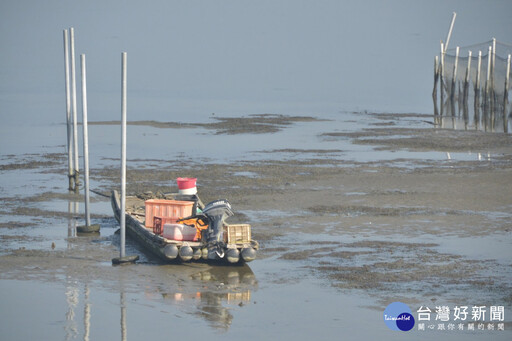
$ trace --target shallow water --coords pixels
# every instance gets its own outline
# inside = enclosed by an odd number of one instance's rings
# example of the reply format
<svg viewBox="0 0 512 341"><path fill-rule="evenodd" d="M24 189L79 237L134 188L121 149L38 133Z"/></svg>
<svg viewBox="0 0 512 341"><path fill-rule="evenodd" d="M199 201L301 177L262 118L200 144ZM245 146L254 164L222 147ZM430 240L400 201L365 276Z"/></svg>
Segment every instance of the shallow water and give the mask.
<svg viewBox="0 0 512 341"><path fill-rule="evenodd" d="M148 120L210 125L223 117L235 118L266 114L313 117L318 120L274 125L278 132L232 134L210 127L159 128L149 125L128 125L128 168L152 171L164 169L183 170L192 165L224 165L229 176L241 182L263 179L261 172L239 168L230 173L229 167L269 161L269 167L279 167L278 161L304 162L299 175L310 178L306 184L282 183L279 177L256 188L261 191L286 192L286 187L308 186L297 194L306 197L338 186L350 188L315 204L353 200L373 208L367 200L383 194L351 187L350 183L316 183L311 168L325 166L373 175L390 168L405 173L434 168L452 171L509 165L511 156L498 147L486 150L391 148L347 136L329 137L323 133L352 133L374 128L404 128L401 132L373 138L385 140L404 137L408 129L431 129L435 125L431 96L433 59L445 34L453 9L459 12L451 45L467 45L491 38L505 39L511 31L508 2L432 1L420 4L400 1L329 1L318 3L285 0L206 3L156 1L151 5L128 2L65 4L55 1L30 3L25 9L16 2L1 4L0 57L0 116L0 258L0 338L9 340L100 339L142 340L175 338L242 339L382 339L397 340L445 338L456 340L511 339L510 275L510 207L491 207L473 218L487 221L485 233L463 236L457 230L458 220L448 227L426 214L412 218L383 219L357 207L325 214L336 222L295 207L282 208L267 194L257 209L246 204L238 213L262 231L262 257L242 268L162 264L128 238L127 253L142 257L136 266L112 267L111 258L118 255L119 237L108 199L92 194L92 222L101 224L101 233L91 236L77 235L76 226L83 224L83 188L78 196L67 192L62 57L62 29L74 24L77 36L77 52L88 54L89 121L119 120L119 53L126 49L129 55L129 121ZM386 289L360 290L317 270L324 266L348 266L362 271L376 262L394 262L397 257L421 257L424 251L438 252L436 261L449 263L452 259L489 267L483 274L505 285L498 292L448 283L440 277L439 283L391 282ZM505 305L505 331L415 331L408 333L393 332L383 324L383 310L393 300L403 300L415 312L420 306L490 304ZM106 169L118 172L120 129L117 125L97 124L89 126L91 189L110 188L118 183L98 173ZM464 129L464 121L444 119L443 128ZM406 196L408 192L384 188L384 195ZM159 179L159 186L174 187L174 178ZM373 114L367 112L418 113L409 115ZM315 259L303 258L302 251L311 251ZM394 254L390 252L397 241L404 242ZM392 228L398 219L407 230ZM236 190L236 182L222 185ZM393 196L384 208L395 205Z"/></svg>
<svg viewBox="0 0 512 341"><path fill-rule="evenodd" d="M324 276L307 270L323 261L338 262L328 256L333 252L359 252L372 254L371 247L351 243L379 240L385 243L401 239L399 235L382 235L367 221L360 231L341 231L337 225L323 227L326 235L304 234L308 223L303 221L290 227L298 232L281 231L285 235L266 241L266 247L288 247L292 250L305 250L300 245L316 242L322 243L341 242L341 246L316 251L315 246L311 248L316 256L313 260L291 261L271 252L244 268L163 265L129 239L127 243L127 254L140 254L139 265L113 268L109 260L117 254L119 239L108 199L94 195L91 210L94 214L92 222L102 224L100 235L78 236L75 227L83 223L83 203L81 197L66 197L65 159L57 159L50 155L62 153L63 147L55 141L44 147L33 145L16 145L16 159L22 162L52 162L45 173L44 168L2 170L1 194L21 201L10 205L39 210L44 217L28 217L6 213L0 215L1 221L8 227L14 221L27 225L21 228L3 228L0 254L40 252L42 263L26 264L2 273L0 283L5 304L13 309L0 309L1 328L9 339L53 338L78 339L119 338L123 339L160 338L170 329L174 337L200 337L207 334L213 339L238 338L254 339L279 338L305 340L325 334L329 340L343 335L349 330L360 338L408 339L407 334L392 333L382 322L382 313L391 295L418 309L421 302L387 291L377 292L335 288ZM346 113L325 117L334 120L292 124L273 134L253 135L249 134L220 136L222 148L198 148L212 139L212 132L202 129L165 129L150 127L130 127L131 136L142 143L131 145L129 167L151 164L150 169L167 155L181 155L163 144L164 140L187 136L193 143L188 151L197 153L193 157L218 162L322 158L343 159L349 168L353 163L378 162L391 167L415 169L422 158L449 163L440 152L388 151L375 150L372 145L353 145L350 139L325 140L317 137L334 125L357 129L380 121L376 116ZM494 234L483 239L448 237L441 240L436 236L431 238L440 253L460 255L469 259L498 262L489 271L508 265L510 242ZM93 168L118 167L115 126L94 126L90 135ZM304 212L275 209L269 210L244 210L240 212L250 221L261 225L276 219L295 219ZM456 288L439 296L439 304L474 304L460 301L464 294ZM510 336L509 317L506 313L505 332L481 331L496 339L506 339ZM445 331L415 331L414 336L419 338L446 337ZM451 339L481 338L479 332L453 331ZM35 129L41 137L59 135L52 126ZM232 175L257 180L259 173L242 171ZM35 193L48 193L50 201L43 196L34 202L21 202L24 198L33 197ZM471 154L453 152L452 159L460 155L461 160L479 161ZM12 151L2 154L2 165L13 165ZM369 258L353 258L352 266L366 266ZM348 198L366 197L367 192L346 192ZM500 211L488 212L489 218L506 219ZM430 239L409 237L408 242L427 243ZM98 188L103 179L92 180L91 188ZM402 255L409 258L416 254L407 248ZM34 321L33 328L23 328L26 320ZM407 127L411 122L407 119L394 124ZM400 190L389 190L388 195L406 194ZM269 140L254 146L253 139ZM405 290L409 287L405 282L398 290ZM300 154L300 149L312 151ZM478 293L485 300L485 293Z"/></svg>

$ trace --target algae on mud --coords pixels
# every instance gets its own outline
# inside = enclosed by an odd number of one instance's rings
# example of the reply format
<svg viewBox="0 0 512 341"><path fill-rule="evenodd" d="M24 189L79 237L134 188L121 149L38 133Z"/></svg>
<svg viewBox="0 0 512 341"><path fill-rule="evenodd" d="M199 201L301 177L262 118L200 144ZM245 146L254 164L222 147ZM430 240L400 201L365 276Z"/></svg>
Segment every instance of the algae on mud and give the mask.
<svg viewBox="0 0 512 341"><path fill-rule="evenodd" d="M128 194L135 195L150 191L163 194L177 191L172 180L180 176L197 176L199 193L204 202L223 197L229 199L238 215L232 218L251 222L254 236L261 244L259 272L254 275L264 277L266 286L300 283L302 277L312 276L340 292L367 296L380 303L395 297L414 303L421 303L436 298L440 301L466 303L471 299L482 303L499 302L510 306L512 299L512 270L505 254L510 254L511 212L512 147L508 143L509 137L497 134L441 130L432 127L416 130L398 128L396 123L385 127L348 134L328 131L318 135L322 148L271 148L258 151L267 159L251 161L232 160L228 163L187 159L186 165L179 160L161 160L152 158L144 168L136 166L145 161L142 155L135 156L133 164L128 163ZM117 238L107 199L93 194L97 204L103 204L109 208L93 217L107 225L100 237L67 236L68 221L75 221L76 214L53 208L52 203L82 202L82 195L70 194L52 182L29 194L2 195L0 202L2 209L0 267L2 279L60 281L67 275L80 280L92 278L113 290L119 274L105 265L117 252ZM12 165L4 158L4 173L30 170L31 174L64 178L66 174L50 154L39 163L34 155L18 156ZM443 160L400 157L400 150L450 150L451 145L458 152L490 151L491 157L468 160ZM127 283L135 288L146 286L144 276L148 275L152 287L166 286L166 277L174 278L173 272L161 275L162 268L150 258L144 258L140 270L125 270L131 279ZM338 146L337 138L350 139L355 143L366 138L367 148L391 150L398 155L394 159L362 161L344 156L358 153ZM114 164L91 168L91 178L96 184L95 191L107 193L118 185L119 170ZM476 255L457 241L480 242L481 254ZM53 234L32 235L36 228L40 231L49 224L53 225ZM62 240L53 251L51 239L59 235ZM221 290L224 279L209 284ZM176 284L190 283L188 278L179 277ZM290 309L298 309L298 303L288 302ZM278 271L274 268L276 263L284 265ZM399 120L396 116L390 115L386 119ZM36 241L37 248L26 247ZM205 285L195 281L193 287ZM496 252L506 253L499 257Z"/></svg>

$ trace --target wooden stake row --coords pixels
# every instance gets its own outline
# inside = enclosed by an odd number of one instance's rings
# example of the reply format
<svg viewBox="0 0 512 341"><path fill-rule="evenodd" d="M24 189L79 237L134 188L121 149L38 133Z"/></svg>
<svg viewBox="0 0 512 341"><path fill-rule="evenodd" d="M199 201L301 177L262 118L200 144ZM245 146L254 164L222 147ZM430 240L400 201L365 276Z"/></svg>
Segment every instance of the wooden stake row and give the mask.
<svg viewBox="0 0 512 341"><path fill-rule="evenodd" d="M488 48L487 55L486 75L483 86L481 86L482 51L479 51L476 66L472 65L472 51L468 51L466 69L463 77L458 77L459 59L459 47L456 47L453 66L452 70L446 70L446 47L441 41L441 57L436 56L434 62L434 88L432 93L434 105L434 115L449 115L454 116L463 114L466 120L469 114L468 103L470 95L469 91L470 83L473 81L473 101L474 119L477 130L481 117L485 124L489 123L493 130L498 117L502 119L504 132L508 132L508 118L511 113L508 99L510 83L509 79L510 71L511 56L508 55L503 93L498 93L497 87L501 85L496 82L496 40L494 39ZM476 78L472 80L471 75L472 71L476 73ZM448 83L446 75L451 75L451 79ZM440 101L437 100L440 94Z"/></svg>

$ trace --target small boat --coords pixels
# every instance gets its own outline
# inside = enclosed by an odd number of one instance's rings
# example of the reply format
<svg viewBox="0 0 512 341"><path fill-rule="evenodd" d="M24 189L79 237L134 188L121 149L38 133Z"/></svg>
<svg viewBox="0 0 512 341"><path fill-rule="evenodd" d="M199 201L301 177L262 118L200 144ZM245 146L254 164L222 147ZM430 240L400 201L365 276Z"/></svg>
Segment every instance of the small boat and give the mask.
<svg viewBox="0 0 512 341"><path fill-rule="evenodd" d="M198 216L194 211L194 216L177 218L173 217L173 224L153 225L152 219L155 212L149 212L151 200L145 201L136 197L127 197L126 208L125 225L127 234L145 248L161 259L170 262L183 262L196 261L235 264L242 264L254 260L259 246L258 242L251 239L251 228L249 224L241 224L229 225L224 221L228 216L233 215L230 204L225 200L217 200L203 207L202 211ZM186 222L192 220L202 222L193 236L188 238L180 233L176 233L174 238L168 233L161 233L164 227L174 228L181 222ZM121 212L120 197L118 191L111 191L111 202L115 218L120 221ZM185 225L180 225L188 228L192 227Z"/></svg>

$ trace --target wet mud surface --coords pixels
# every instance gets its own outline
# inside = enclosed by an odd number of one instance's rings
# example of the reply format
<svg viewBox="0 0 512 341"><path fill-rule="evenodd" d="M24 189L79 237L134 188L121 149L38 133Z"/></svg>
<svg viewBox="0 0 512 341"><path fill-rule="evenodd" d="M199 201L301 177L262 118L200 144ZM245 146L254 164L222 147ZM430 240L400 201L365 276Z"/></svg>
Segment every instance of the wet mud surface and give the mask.
<svg viewBox="0 0 512 341"><path fill-rule="evenodd" d="M378 150L416 150L420 151L492 153L492 157L466 161L399 158L385 161L360 161L346 160L338 154L344 151L330 145L324 149L273 149L259 151L270 158L260 161L234 161L230 164L210 162L187 163L171 160L147 160L144 167L131 167L128 162L127 189L129 195L142 195L148 191L161 198L178 190L172 180L178 177L197 177L199 194L204 203L220 198L228 198L236 213L228 222L247 222L253 226L253 238L260 241L259 262L284 262L286 269L275 278L276 283L297 282L297 272L320 279L340 292L353 291L367 295L384 304L390 299L420 302L441 300L458 304L467 303L469 299L485 304L512 305L512 256L509 248L512 226L512 140L508 134L445 130L434 127L423 129L394 127L405 116L388 114L381 117L373 127L356 132L326 131L318 137L326 140L349 139L352 143L369 145ZM69 193L61 188L46 188L39 193L12 196L4 192L0 198L2 220L0 224L0 271L2 279L39 279L57 281L69 275L79 279L95 278L113 284L120 271L113 271L108 261L117 254L118 236L114 233L117 226L107 209L101 213L93 213L93 218L102 223L102 236L67 236L67 247L52 248L51 239L31 234L34 227L72 221L78 214L39 205L50 202L83 202L82 195ZM239 294L239 304L255 304L249 300L242 300L243 293L259 287L250 269L213 269L206 265L187 265L185 273L182 266L160 264L149 257L142 260L151 265L145 268L144 278L132 272L134 289L150 284L163 289L162 297L175 291L180 282L186 282L191 293L198 290L216 295ZM273 133L294 122L313 122L316 118L267 115L220 119L206 127L216 134ZM56 174L65 177L64 158L58 153L36 157L32 155L18 156L11 162L4 156L0 170L4 172L28 171L38 174ZM96 184L95 192L106 195L119 186L119 170L117 165L91 169L91 177ZM134 122L154 127L171 129L190 128L187 124ZM96 205L110 206L105 196L94 194L90 197ZM35 239L41 239L39 248L26 247ZM276 154L293 155L286 160L271 157ZM173 284L163 284L163 278L174 278ZM235 285L225 290L230 277ZM418 115L419 120L431 120L429 116ZM507 242L504 247L499 244L500 239Z"/></svg>
<svg viewBox="0 0 512 341"><path fill-rule="evenodd" d="M127 122L128 125L145 126L156 128L204 128L208 130L213 130L215 135L220 135L225 134L229 135L240 134L260 134L277 132L290 125L295 122L309 122L318 121L318 118L306 116L295 116L268 114L256 114L243 117L216 117L214 113L210 118L215 122L205 123L191 123L169 122L147 121L135 121ZM120 121L96 121L88 124L95 125L119 125Z"/></svg>

